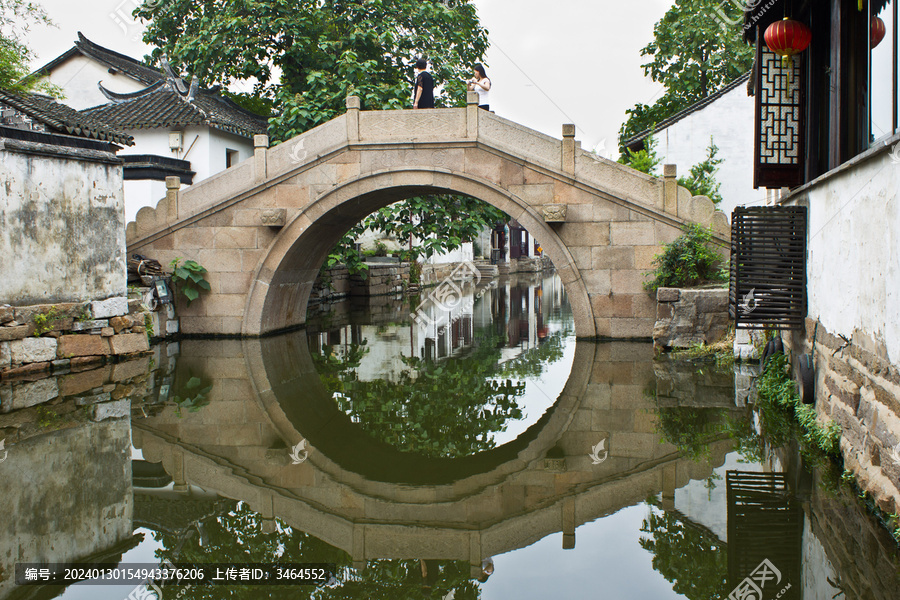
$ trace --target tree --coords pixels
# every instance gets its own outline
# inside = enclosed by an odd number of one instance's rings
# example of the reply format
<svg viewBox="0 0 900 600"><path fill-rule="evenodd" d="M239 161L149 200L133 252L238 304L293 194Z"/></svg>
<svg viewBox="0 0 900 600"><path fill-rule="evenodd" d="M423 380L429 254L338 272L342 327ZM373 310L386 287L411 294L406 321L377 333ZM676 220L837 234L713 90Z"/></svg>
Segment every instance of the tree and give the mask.
<svg viewBox="0 0 900 600"><path fill-rule="evenodd" d="M645 147L637 151L626 148L623 153L618 162L626 165L634 169L654 176L656 168L661 161L656 152L657 140L650 135L645 143Z"/></svg>
<svg viewBox="0 0 900 600"><path fill-rule="evenodd" d="M718 166L725 160L716 157L719 149L714 143L711 135L706 159L690 168L690 177L682 177L678 179L678 184L687 189L695 196L700 195L709 197L716 205L723 201L720 191L720 183L716 181L715 175L718 171Z"/></svg>
<svg viewBox="0 0 900 600"><path fill-rule="evenodd" d="M472 64L481 60L487 47L487 33L479 24L474 5L468 0L457 0L418 2L414 0L368 0L364 1L318 0L170 0L163 2L147 2L137 9L134 15L150 22L143 40L156 46L150 59L158 61L166 54L173 65L199 78L201 84L227 87L241 83L254 86L251 96L269 99L278 114L270 121L270 136L276 141L286 140L342 113L346 96L359 95L365 109L387 109L411 106L414 59L426 55L431 61L440 106L463 104L465 97L464 77L469 74Z"/></svg>
<svg viewBox="0 0 900 600"><path fill-rule="evenodd" d="M654 27L654 40L641 50L641 56L651 57L650 61L642 65L645 75L649 75L653 81L664 84L665 92L653 105L639 103L627 111L628 119L621 127L619 135L620 152L625 153L623 141L649 128L709 95L750 69L753 59L753 49L742 41L740 25L726 25L717 11L723 11L731 22L741 22L738 3L722 3L717 0L676 0L675 4Z"/></svg>
<svg viewBox="0 0 900 600"><path fill-rule="evenodd" d="M481 61L487 46L487 33L480 25L471 0L418 1L412 0L371 0L351 2L336 0L170 0L145 3L133 14L150 22L143 40L156 46L150 60L159 61L165 54L176 69L186 70L204 85L252 85L252 92L228 94L251 111L274 107L275 113L269 120L269 134L274 144L296 136L345 112L345 97L359 95L364 109L393 109L411 106L414 59L419 56L429 57L437 91L436 106L463 105L466 91L463 79L470 74L471 65ZM451 197L414 198L384 209L350 230L330 252L323 268L344 262L352 272L365 272L365 266L353 249L354 240L366 229L380 228L407 241L413 228L423 251L409 258L456 249L464 241L470 241L478 230L506 217L503 213L476 199Z"/></svg>
<svg viewBox="0 0 900 600"><path fill-rule="evenodd" d="M14 91L26 91L34 87L35 81L26 79L29 61L34 58L33 52L25 45L24 41L32 25L38 24L53 25L44 8L37 4L23 0L0 0L0 87Z"/></svg>

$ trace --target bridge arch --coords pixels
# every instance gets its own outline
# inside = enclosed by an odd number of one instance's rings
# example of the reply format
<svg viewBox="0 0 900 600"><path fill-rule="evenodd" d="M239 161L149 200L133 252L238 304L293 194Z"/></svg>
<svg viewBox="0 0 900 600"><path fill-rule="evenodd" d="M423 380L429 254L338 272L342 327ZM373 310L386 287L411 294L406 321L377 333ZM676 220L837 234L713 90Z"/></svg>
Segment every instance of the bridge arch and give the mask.
<svg viewBox="0 0 900 600"><path fill-rule="evenodd" d="M330 249L352 226L371 213L394 202L418 195L453 194L467 195L484 201L502 210L525 227L542 245L563 281L574 315L577 337L596 337L594 321L589 297L573 256L559 236L532 207L520 198L490 181L465 173L455 173L447 169L414 167L379 171L359 176L331 189L299 212L270 245L253 273L247 298L242 334L251 337L304 324L307 304L314 281Z"/></svg>
<svg viewBox="0 0 900 600"><path fill-rule="evenodd" d="M704 196L695 197L677 185L673 168L661 180L582 150L574 137L574 126L564 126L561 141L477 108L474 97L464 109L360 111L358 99L350 98L346 114L270 149L266 136L258 136L255 157L182 191L173 177L172 188L155 208L144 207L126 229L127 250L167 263L175 258L194 259L207 268L213 290L196 302L178 307L182 333L239 336L263 335L302 324L311 287L328 249L351 226L377 208L411 195L444 192L468 195L497 206L524 225L539 240L555 264L572 303L577 335L582 338L649 339L656 316L656 302L642 289L645 277L662 245L675 239L686 222L710 225L719 244L728 244L728 219Z"/></svg>

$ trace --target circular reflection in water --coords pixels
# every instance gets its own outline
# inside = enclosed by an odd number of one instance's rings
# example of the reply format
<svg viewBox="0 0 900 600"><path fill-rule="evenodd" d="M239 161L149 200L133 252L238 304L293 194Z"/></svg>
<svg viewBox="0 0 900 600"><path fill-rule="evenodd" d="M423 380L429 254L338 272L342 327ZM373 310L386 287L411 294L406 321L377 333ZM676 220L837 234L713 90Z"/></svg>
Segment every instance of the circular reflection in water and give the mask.
<svg viewBox="0 0 900 600"><path fill-rule="evenodd" d="M340 410L369 435L400 450L435 458L454 458L477 454L514 440L536 422L556 402L569 376L575 352L574 320L562 283L555 273L520 274L478 283L448 282L426 290L412 301L386 296L355 299L331 306L329 311L309 321L309 345L320 379Z"/></svg>

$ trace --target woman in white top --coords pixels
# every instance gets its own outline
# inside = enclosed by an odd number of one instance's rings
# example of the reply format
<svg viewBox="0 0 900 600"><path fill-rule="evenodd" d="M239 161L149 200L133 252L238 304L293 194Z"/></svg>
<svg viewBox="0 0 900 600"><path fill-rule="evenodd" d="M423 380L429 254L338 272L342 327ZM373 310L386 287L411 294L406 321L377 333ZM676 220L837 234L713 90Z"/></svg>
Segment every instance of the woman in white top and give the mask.
<svg viewBox="0 0 900 600"><path fill-rule="evenodd" d="M491 88L491 82L486 75L485 69L482 64L478 63L473 66L474 77L467 81L469 91L475 91L478 95L479 99L478 104L479 108L486 110L490 110L489 101L489 92Z"/></svg>

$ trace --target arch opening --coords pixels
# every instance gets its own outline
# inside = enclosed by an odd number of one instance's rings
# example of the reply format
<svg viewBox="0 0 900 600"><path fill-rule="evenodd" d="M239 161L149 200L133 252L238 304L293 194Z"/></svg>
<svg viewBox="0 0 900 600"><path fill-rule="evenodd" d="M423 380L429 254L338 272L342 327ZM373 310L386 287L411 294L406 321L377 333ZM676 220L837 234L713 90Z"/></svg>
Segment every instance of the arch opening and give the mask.
<svg viewBox="0 0 900 600"><path fill-rule="evenodd" d="M392 172L387 172L361 177L332 189L302 210L278 235L253 273L246 306L242 333L247 336L264 335L289 330L305 323L310 294L317 276L331 249L351 227L376 210L405 199L417 196L462 195L479 199L501 210L540 241L544 253L553 264L569 296L575 318L576 335L581 338L595 338L595 328L588 294L571 254L554 230L527 203L499 187L459 174L440 173L441 183L436 183L437 173L413 170L404 173L407 182L412 174L422 175L423 185L394 185Z"/></svg>

